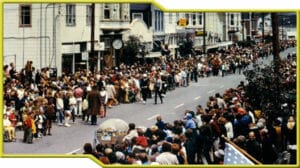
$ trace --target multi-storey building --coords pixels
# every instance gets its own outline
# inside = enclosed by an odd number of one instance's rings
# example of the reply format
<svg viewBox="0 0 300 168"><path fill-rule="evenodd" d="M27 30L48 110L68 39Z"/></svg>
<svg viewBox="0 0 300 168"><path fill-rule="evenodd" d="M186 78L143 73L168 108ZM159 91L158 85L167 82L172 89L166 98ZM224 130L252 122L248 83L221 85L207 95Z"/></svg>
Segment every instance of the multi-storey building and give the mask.
<svg viewBox="0 0 300 168"><path fill-rule="evenodd" d="M52 3L30 4L4 4L4 64L15 63L18 71L25 66L27 60L33 61L33 65L36 69L40 69L44 67L56 68L59 76L63 72L69 73L82 69L90 68L88 59L91 54L92 3L81 3L77 4L71 3L64 4ZM119 64L120 50L112 45L113 41L118 40L124 41L124 38L130 33L145 37L144 41L150 57L156 56L160 56L161 45L168 44L173 56L180 41L188 36L192 39L195 49L202 49L204 39L208 49L211 46L219 46L222 42L233 41L241 39L240 31L242 26L240 13L205 13L201 12L185 13L173 13L163 12L151 4L106 3L95 4L94 40L95 52L93 55L97 55L97 67L98 71L100 67L100 62L107 66L114 66ZM185 25L178 24L182 19L186 21Z"/></svg>
<svg viewBox="0 0 300 168"><path fill-rule="evenodd" d="M33 61L33 66L37 69L41 69L45 67L56 68L59 75L64 71L71 72L82 68L86 68L87 64L86 58L82 58L82 52L90 50L91 28L91 4L65 4L47 3L37 4L4 4L4 64L15 62L17 70L22 69L28 60ZM95 7L95 13L99 13L99 8ZM99 20L99 15L95 14L95 20ZM95 22L95 26L99 28L99 22ZM99 29L95 29L95 34L99 34ZM95 36L95 41L99 41L99 36Z"/></svg>
<svg viewBox="0 0 300 168"><path fill-rule="evenodd" d="M44 3L40 4L4 4L4 64L15 63L18 71L26 64L27 60L33 61L33 65L37 70L45 67L56 68L59 75L63 72L69 73L81 69L89 68L88 59L91 49L91 34L92 4L87 4L81 3L77 4L69 3L65 4L51 3L51 4ZM123 30L127 30L129 26L129 4L95 4L95 25L94 34L95 52L98 56L98 61L101 54L104 58L104 62L109 60L119 53L113 52L112 45L112 41L116 39L121 39L121 34ZM97 66L99 69L100 61Z"/></svg>
<svg viewBox="0 0 300 168"><path fill-rule="evenodd" d="M225 30L224 32L224 36L223 38L229 41L237 41L241 39L241 35L240 31L242 26L241 25L241 13L224 13L225 16L224 21L225 24L223 25Z"/></svg>
<svg viewBox="0 0 300 168"><path fill-rule="evenodd" d="M116 40L122 40L123 32L128 30L129 29L130 21L130 5L127 3L101 3L103 4L99 4L99 11L100 9L99 16L99 22L100 24L98 28L100 29L100 41L104 43L105 48L103 52L104 53L101 53L103 60L104 64L107 66L118 66L120 63L120 50L113 47L112 43Z"/></svg>

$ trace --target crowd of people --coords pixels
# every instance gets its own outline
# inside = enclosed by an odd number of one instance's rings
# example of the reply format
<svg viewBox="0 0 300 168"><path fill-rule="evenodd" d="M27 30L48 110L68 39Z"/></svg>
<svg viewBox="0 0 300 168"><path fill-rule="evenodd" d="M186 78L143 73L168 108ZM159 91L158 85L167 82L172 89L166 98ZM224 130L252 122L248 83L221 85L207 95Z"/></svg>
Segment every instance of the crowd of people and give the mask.
<svg viewBox="0 0 300 168"><path fill-rule="evenodd" d="M37 71L33 66L32 61L28 61L24 68L17 72L14 63L4 66L4 131L9 142L16 140L16 127L24 131L23 143L33 143L33 139L52 135L51 129L53 122L59 126L69 127L79 120L92 125L97 125L97 116L106 117L107 109L122 103L148 103L150 98L154 98L153 103L157 105L157 97L163 104L166 93L180 87L187 87L192 82L197 82L199 77L205 77L222 75L224 77L231 73L241 73L251 63L256 62L259 57L267 57L272 51L271 44L258 43L260 44L250 47L233 46L222 51L209 54L204 57L193 57L174 59L170 57L163 57L158 62L143 65L135 64L130 66L122 64L118 67L109 69L105 67L104 71L92 73L84 70L71 74L63 74L56 78L51 77L49 67ZM206 107L198 106L197 112L187 111L185 120L177 120L172 123L165 123L159 117L156 125L146 130L137 129L132 122L128 134L132 136L113 146L96 145L97 153L87 143L84 147L86 153L92 153L104 163L112 163L171 164L221 163L224 151L224 142L220 136L225 135L230 139L250 149L255 149L247 145L249 136L254 137L252 145L259 144L256 157L264 163L270 163L277 160L265 152L275 148L270 144L277 144L276 148L285 144L280 150L284 150L295 143L295 119L293 115L287 122L281 119L269 122L263 112L256 114L243 96L245 86L241 83L236 89L227 89L223 95L219 94L210 97ZM278 133L279 126L283 137L272 133L273 127ZM286 64L294 63L294 59Z"/></svg>
<svg viewBox="0 0 300 168"><path fill-rule="evenodd" d="M198 105L195 111L189 110L185 110L185 117L171 122L165 122L161 116L157 116L155 124L148 128L136 127L134 123L129 123L129 129L127 134L122 141L107 145L107 144L96 144L95 151L89 142L84 145L84 154L91 154L105 164L134 164L145 165L149 164L153 165L170 164L223 164L225 151L225 138L233 142L263 164L272 164L276 163L285 164L296 164L296 126L295 115L291 115L286 119L279 117L271 121L266 114L260 111L253 110L244 95L245 84L242 82L235 88L230 88L225 91L223 95L217 93L209 98L205 107Z"/></svg>

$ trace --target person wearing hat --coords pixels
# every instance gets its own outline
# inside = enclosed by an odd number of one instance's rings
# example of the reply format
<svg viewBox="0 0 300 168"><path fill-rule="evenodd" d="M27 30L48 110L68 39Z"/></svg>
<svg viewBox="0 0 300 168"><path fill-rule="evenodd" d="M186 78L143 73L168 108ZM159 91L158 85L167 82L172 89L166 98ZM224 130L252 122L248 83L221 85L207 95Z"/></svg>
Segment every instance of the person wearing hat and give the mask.
<svg viewBox="0 0 300 168"><path fill-rule="evenodd" d="M143 74L143 76L141 80L140 81L141 95L142 93L143 104L146 104L147 99L147 95L149 91L149 82L150 82L147 76L147 74Z"/></svg>

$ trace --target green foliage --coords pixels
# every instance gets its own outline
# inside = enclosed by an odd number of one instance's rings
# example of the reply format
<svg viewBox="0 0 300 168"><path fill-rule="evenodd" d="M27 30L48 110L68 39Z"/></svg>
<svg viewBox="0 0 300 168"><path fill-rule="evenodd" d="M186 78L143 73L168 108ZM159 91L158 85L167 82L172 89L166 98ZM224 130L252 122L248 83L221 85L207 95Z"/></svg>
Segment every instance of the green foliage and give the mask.
<svg viewBox="0 0 300 168"><path fill-rule="evenodd" d="M128 65L131 65L137 61L137 55L139 51L139 48L141 44L141 42L139 38L135 36L129 36L129 38L125 43L123 50L123 52L122 56L121 61Z"/></svg>
<svg viewBox="0 0 300 168"><path fill-rule="evenodd" d="M284 71L280 70L279 73L275 73L274 68L273 62L270 66L262 67L264 68L258 66L252 70L248 70L244 73L248 82L246 89L246 95L249 99L250 103L254 109L259 109L263 111L268 115L273 117L278 116L283 116L287 115L286 111L282 110L281 106L285 103L291 104L295 102L296 88L296 82L286 82L286 75Z"/></svg>

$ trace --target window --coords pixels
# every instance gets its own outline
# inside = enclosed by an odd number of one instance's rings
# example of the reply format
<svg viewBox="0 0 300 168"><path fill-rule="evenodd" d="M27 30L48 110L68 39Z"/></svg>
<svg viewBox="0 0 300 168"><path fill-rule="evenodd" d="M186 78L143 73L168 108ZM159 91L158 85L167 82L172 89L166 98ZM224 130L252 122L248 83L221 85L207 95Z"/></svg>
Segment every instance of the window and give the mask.
<svg viewBox="0 0 300 168"><path fill-rule="evenodd" d="M199 12L198 17L198 24L201 25L203 24L203 17L202 13L200 14Z"/></svg>
<svg viewBox="0 0 300 168"><path fill-rule="evenodd" d="M231 14L230 17L230 25L234 25L234 14Z"/></svg>
<svg viewBox="0 0 300 168"><path fill-rule="evenodd" d="M164 17L163 12L159 11L160 13L161 20L160 21L160 31L163 31L164 27Z"/></svg>
<svg viewBox="0 0 300 168"><path fill-rule="evenodd" d="M154 25L155 31L158 31L158 18L159 20L158 15L158 11L155 11L155 18L157 19L153 20L156 22L154 24L155 26Z"/></svg>
<svg viewBox="0 0 300 168"><path fill-rule="evenodd" d="M179 21L179 13L176 13L176 22Z"/></svg>
<svg viewBox="0 0 300 168"><path fill-rule="evenodd" d="M164 27L164 23L163 12L156 10L155 12L155 16L156 20L155 18L154 23L155 31L163 31Z"/></svg>
<svg viewBox="0 0 300 168"><path fill-rule="evenodd" d="M172 18L173 14L171 13L169 13L169 24L172 24Z"/></svg>
<svg viewBox="0 0 300 168"><path fill-rule="evenodd" d="M139 19L143 20L143 13L132 13L132 19Z"/></svg>
<svg viewBox="0 0 300 168"><path fill-rule="evenodd" d="M189 22L190 24L189 15L189 14L185 14L185 17L188 23Z"/></svg>
<svg viewBox="0 0 300 168"><path fill-rule="evenodd" d="M111 15L110 10L110 5L108 4L104 4L104 19L110 19Z"/></svg>
<svg viewBox="0 0 300 168"><path fill-rule="evenodd" d="M76 20L75 5L73 4L67 4L66 7L66 25L69 26L75 26L76 24Z"/></svg>
<svg viewBox="0 0 300 168"><path fill-rule="evenodd" d="M92 6L91 5L87 5L86 8L86 25L89 26L91 25L92 15Z"/></svg>
<svg viewBox="0 0 300 168"><path fill-rule="evenodd" d="M111 47L111 39L109 38L104 38L103 43L104 41L104 45L106 49Z"/></svg>
<svg viewBox="0 0 300 168"><path fill-rule="evenodd" d="M194 14L196 13L192 14L192 25L196 25L196 14Z"/></svg>
<svg viewBox="0 0 300 168"><path fill-rule="evenodd" d="M31 27L31 5L20 5L19 12L19 26L22 27Z"/></svg>

